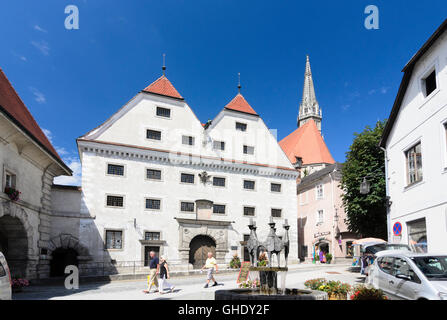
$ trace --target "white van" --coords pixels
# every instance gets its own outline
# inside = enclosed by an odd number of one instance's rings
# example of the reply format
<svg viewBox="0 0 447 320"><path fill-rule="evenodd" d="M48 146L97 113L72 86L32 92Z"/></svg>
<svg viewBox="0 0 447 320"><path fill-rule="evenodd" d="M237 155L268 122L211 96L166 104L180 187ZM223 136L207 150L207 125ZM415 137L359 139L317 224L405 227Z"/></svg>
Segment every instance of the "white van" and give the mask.
<svg viewBox="0 0 447 320"><path fill-rule="evenodd" d="M5 258L1 251L0 253L0 300L11 300L11 294L12 296L11 287L11 281L10 272Z"/></svg>

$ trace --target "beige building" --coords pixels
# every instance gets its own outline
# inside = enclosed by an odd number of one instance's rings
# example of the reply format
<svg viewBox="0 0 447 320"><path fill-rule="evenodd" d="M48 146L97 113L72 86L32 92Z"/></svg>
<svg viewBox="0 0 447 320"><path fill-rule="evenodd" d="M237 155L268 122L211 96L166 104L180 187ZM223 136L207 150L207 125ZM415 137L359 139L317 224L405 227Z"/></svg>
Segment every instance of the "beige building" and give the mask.
<svg viewBox="0 0 447 320"><path fill-rule="evenodd" d="M341 196L343 192L339 186L341 177L341 163L336 163L303 178L297 188L298 200L298 232L299 256L301 261L312 261L319 250L332 254L334 261L351 257L352 255L352 242L359 237L349 231L345 221L346 215L343 208Z"/></svg>

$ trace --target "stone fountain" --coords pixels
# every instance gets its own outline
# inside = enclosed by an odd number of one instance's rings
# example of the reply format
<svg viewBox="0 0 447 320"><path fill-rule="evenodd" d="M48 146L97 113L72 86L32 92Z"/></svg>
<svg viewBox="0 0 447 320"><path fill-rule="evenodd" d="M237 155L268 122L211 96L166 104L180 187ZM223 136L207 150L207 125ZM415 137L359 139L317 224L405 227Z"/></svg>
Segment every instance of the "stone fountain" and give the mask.
<svg viewBox="0 0 447 320"><path fill-rule="evenodd" d="M244 288L229 290L219 290L215 292L215 299L218 300L327 300L328 298L325 292L310 290L291 289L285 288L285 282L288 269L288 258L290 242L289 237L289 225L286 218L283 226L285 230L282 240L276 233L275 223L271 216L269 224L270 230L266 240L263 242L258 240L256 232L256 222L251 219L249 224L250 234L247 244L247 248L250 256L250 278L253 280L259 280L260 288ZM258 259L260 252L266 252L268 256L268 261L266 266L260 266ZM285 267L281 267L281 252L285 253L284 254ZM278 288L278 272L281 276L281 288ZM274 266L273 259L273 254L276 258L277 266Z"/></svg>

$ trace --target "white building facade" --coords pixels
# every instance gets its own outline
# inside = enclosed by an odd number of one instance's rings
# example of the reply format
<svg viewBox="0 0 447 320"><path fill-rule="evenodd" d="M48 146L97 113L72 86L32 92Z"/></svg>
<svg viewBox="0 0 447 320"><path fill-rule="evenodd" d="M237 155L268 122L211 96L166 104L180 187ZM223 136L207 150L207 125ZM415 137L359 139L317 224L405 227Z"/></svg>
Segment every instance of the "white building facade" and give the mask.
<svg viewBox="0 0 447 320"><path fill-rule="evenodd" d="M404 68L404 76L397 97L380 143L386 150L387 191L390 201L388 220L388 234L390 242L409 244L418 251L445 252L447 239L447 75L447 19L431 37Z"/></svg>
<svg viewBox="0 0 447 320"><path fill-rule="evenodd" d="M77 140L82 166L82 181L80 213L79 236L83 246L88 248L93 261L99 262L118 261L139 261L147 267L149 251L153 250L167 257L176 268L201 268L208 251L214 252L219 264L227 264L235 253L244 260L244 242L247 238L249 218L257 222L259 240L266 239L269 229L268 223L271 218L277 223L277 232L280 237L284 232L282 226L287 218L290 225L290 263L297 262L297 220L296 181L298 174L259 115L250 106L240 93L210 122L204 125L198 120L190 107L175 89L164 75L142 91L103 124ZM91 228L97 231L97 237L91 237Z"/></svg>

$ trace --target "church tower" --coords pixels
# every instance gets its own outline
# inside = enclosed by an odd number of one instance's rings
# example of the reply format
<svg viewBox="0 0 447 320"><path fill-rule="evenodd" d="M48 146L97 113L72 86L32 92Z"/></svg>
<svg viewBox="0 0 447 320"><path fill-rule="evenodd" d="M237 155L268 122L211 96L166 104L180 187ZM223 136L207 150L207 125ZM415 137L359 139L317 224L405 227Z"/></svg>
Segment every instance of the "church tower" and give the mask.
<svg viewBox="0 0 447 320"><path fill-rule="evenodd" d="M310 65L309 56L307 56L306 61L305 73L304 80L303 95L299 110L299 114L297 120L297 126L300 127L302 126L311 119L314 120L321 134L321 128L322 112L317 101L314 88L311 69Z"/></svg>

